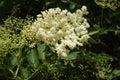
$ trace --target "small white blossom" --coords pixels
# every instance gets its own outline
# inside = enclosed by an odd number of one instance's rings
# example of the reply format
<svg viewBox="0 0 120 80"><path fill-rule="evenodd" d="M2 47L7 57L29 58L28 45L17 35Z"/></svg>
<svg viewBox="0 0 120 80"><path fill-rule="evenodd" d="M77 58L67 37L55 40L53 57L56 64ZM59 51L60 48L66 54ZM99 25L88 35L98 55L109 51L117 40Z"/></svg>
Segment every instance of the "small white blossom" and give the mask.
<svg viewBox="0 0 120 80"><path fill-rule="evenodd" d="M67 57L67 53L63 52L62 51L61 56L66 57Z"/></svg>
<svg viewBox="0 0 120 80"><path fill-rule="evenodd" d="M63 10L61 13L61 15L65 15L67 12L67 10Z"/></svg>
<svg viewBox="0 0 120 80"><path fill-rule="evenodd" d="M81 10L83 11L87 11L87 7L86 6L82 6Z"/></svg>
<svg viewBox="0 0 120 80"><path fill-rule="evenodd" d="M87 9L87 7L86 6L82 6L81 10L83 14L88 14Z"/></svg>

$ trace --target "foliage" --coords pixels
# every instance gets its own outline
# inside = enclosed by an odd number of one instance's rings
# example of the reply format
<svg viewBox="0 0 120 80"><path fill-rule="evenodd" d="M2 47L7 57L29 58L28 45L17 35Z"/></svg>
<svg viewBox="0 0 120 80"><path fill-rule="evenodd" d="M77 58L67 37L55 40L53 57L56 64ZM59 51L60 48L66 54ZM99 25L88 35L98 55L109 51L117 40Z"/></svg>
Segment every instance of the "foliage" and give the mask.
<svg viewBox="0 0 120 80"><path fill-rule="evenodd" d="M4 72L5 75L4 76L2 75L4 77L9 75L12 74L12 79L22 79L29 80L27 79L33 80L31 79L44 80L42 79L46 80L50 79L51 80L58 80L63 79L67 80L76 79L74 80L83 79L91 79L94 77L95 79L99 79L101 78L105 79L111 71L112 70L110 66L111 66L109 62L113 61L113 58L110 56L103 53L104 54L98 54L98 55L94 53L88 52L85 50L84 49L80 50L81 49L76 50L78 55L76 58L76 54L72 53L71 53L69 57L69 55L67 56L70 58L61 59L56 57L58 56L51 52L48 46L46 45L42 43L42 44L37 45L35 48L31 48L27 47L23 50L23 53L19 56L9 55L9 58L4 60L4 64L8 65L6 66L2 66L2 65L0 66L6 68L4 69L10 71L8 72ZM41 48L41 47L45 47L43 46L47 46L45 48ZM38 51L41 49L41 51L41 52ZM42 56L39 55L44 55L42 58ZM43 58L44 56L46 57L44 58ZM49 54L48 52L49 49ZM71 56L72 54L72 57L70 57ZM105 74L100 74L103 73ZM92 67L91 65L92 63ZM78 72L79 70L79 74Z"/></svg>
<svg viewBox="0 0 120 80"><path fill-rule="evenodd" d="M14 54L16 54L17 56L26 43L26 39L25 39L24 35L22 35L21 31L23 27L24 26L30 24L30 21L28 20L22 19L18 19L13 17L9 17L5 22L4 20L4 25L1 25L0 27L1 31L0 29L1 37L0 36L1 41L1 45L0 49L2 54L8 54L8 53L16 55Z"/></svg>
<svg viewBox="0 0 120 80"><path fill-rule="evenodd" d="M120 22L119 24L120 20L119 18L120 14L119 2L120 3L118 0L22 0L24 1L18 0L1 0L0 3L0 18L1 22L0 27L0 80L94 80L119 80L120 76ZM33 41L34 35L29 31L29 29L32 24L34 20L34 23L36 19L36 15L40 13L41 10L46 10L46 9L59 7L62 10L66 9L72 13L73 13L78 9L80 9L82 5L86 5L88 9L89 14L83 17L85 17L89 23L91 27L88 29L89 31L88 35L91 36L84 46L81 47L79 46L72 49L67 57L57 56L51 49L44 41L40 43L37 40L34 44L35 38ZM28 29L27 33L31 33L31 34L24 35L23 31L25 30L23 29ZM33 16L33 18L26 18L27 14ZM11 17L14 16L16 17Z"/></svg>
<svg viewBox="0 0 120 80"><path fill-rule="evenodd" d="M1 51L0 55L4 56L5 55L6 55L9 50L9 48L8 48L10 44L9 34L10 34L8 30L7 30L3 27L0 26L0 34L2 34L0 37L0 53Z"/></svg>
<svg viewBox="0 0 120 80"><path fill-rule="evenodd" d="M120 2L116 0L112 1L114 0L95 0L96 4L101 6L103 8L109 8L113 10L116 10L118 6L120 8L119 4L120 6Z"/></svg>

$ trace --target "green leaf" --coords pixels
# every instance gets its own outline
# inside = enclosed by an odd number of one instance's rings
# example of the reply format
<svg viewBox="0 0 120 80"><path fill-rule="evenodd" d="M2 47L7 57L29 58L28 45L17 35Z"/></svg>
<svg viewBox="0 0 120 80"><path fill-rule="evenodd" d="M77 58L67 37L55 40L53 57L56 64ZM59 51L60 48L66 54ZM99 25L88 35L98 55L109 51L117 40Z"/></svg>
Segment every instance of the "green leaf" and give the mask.
<svg viewBox="0 0 120 80"><path fill-rule="evenodd" d="M70 60L75 60L77 57L78 52L73 52L69 54L68 53L67 57L63 57L63 59Z"/></svg>
<svg viewBox="0 0 120 80"><path fill-rule="evenodd" d="M30 64L35 68L37 68L39 65L39 61L37 51L36 49L30 49L32 50L28 51L27 55L27 59Z"/></svg>
<svg viewBox="0 0 120 80"><path fill-rule="evenodd" d="M91 36L92 35L94 35L100 32L100 30L95 30L97 31L92 31L87 34Z"/></svg>
<svg viewBox="0 0 120 80"><path fill-rule="evenodd" d="M112 74L116 76L120 76L120 70L114 69L116 70L113 70Z"/></svg>
<svg viewBox="0 0 120 80"><path fill-rule="evenodd" d="M30 71L25 68L22 68L21 71L22 75L24 78L25 79L29 77L30 73Z"/></svg>
<svg viewBox="0 0 120 80"><path fill-rule="evenodd" d="M43 42L42 44L39 44L37 48L38 53L39 57L39 59L44 60L45 60L45 51L44 53L46 46Z"/></svg>
<svg viewBox="0 0 120 80"><path fill-rule="evenodd" d="M4 1L0 1L0 7L3 7L4 5Z"/></svg>
<svg viewBox="0 0 120 80"><path fill-rule="evenodd" d="M61 2L66 3L70 3L70 0L61 0Z"/></svg>
<svg viewBox="0 0 120 80"><path fill-rule="evenodd" d="M10 58L10 62L12 66L15 66L18 62L18 60L16 56L12 55Z"/></svg>
<svg viewBox="0 0 120 80"><path fill-rule="evenodd" d="M120 76L120 70L115 69L115 71L114 69L110 75L108 75L108 79L106 80L111 80L116 77Z"/></svg>
<svg viewBox="0 0 120 80"><path fill-rule="evenodd" d="M76 4L74 3L72 3L69 5L70 9L74 9L76 6Z"/></svg>
<svg viewBox="0 0 120 80"><path fill-rule="evenodd" d="M89 42L95 44L97 44L97 41L91 37L90 36Z"/></svg>

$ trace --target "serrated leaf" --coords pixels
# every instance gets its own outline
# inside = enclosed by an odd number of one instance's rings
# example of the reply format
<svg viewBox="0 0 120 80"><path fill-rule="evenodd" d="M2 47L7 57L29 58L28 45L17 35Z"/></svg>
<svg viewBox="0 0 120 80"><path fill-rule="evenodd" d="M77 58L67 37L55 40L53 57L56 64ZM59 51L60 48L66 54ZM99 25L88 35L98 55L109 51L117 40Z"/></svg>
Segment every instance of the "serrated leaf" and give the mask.
<svg viewBox="0 0 120 80"><path fill-rule="evenodd" d="M31 66L34 66L32 67L37 68L39 64L39 61L37 51L36 49L30 49L32 50L28 51L27 55L27 59Z"/></svg>
<svg viewBox="0 0 120 80"><path fill-rule="evenodd" d="M38 54L39 55L39 59L44 60L45 60L45 52L44 51L46 47L47 46L43 43L44 44L39 44L37 48Z"/></svg>

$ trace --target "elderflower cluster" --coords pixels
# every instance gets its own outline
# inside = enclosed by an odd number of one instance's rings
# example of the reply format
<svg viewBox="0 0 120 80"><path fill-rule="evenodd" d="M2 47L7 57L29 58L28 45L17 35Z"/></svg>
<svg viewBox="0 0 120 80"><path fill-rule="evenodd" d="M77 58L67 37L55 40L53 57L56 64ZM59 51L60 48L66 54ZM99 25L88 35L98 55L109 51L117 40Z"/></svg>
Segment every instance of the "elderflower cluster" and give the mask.
<svg viewBox="0 0 120 80"><path fill-rule="evenodd" d="M89 37L87 28L89 28L89 25L87 21L83 16L83 15L88 13L87 10L86 6L84 6L80 9L73 13L69 12L66 10L62 10L59 8L54 8L41 12L41 14L37 15L37 19L36 20L32 25L31 29L34 33L35 31L35 39L39 40L37 41L42 41L46 43L51 49L59 55L62 56L67 56L67 55L71 49L74 49L77 45L79 46L83 46L83 43L87 41Z"/></svg>

